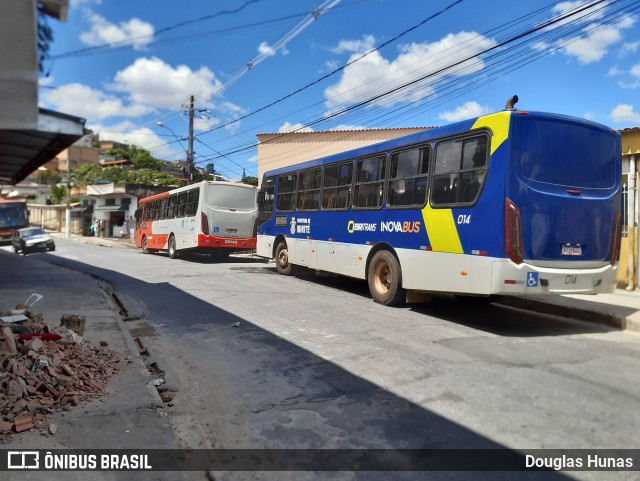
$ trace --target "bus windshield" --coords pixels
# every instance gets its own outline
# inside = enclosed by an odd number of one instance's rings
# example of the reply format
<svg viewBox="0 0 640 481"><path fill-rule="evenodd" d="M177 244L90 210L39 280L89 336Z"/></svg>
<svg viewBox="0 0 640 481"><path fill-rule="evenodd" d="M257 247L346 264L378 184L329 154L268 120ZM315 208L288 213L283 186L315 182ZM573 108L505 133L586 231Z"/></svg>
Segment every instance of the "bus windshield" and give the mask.
<svg viewBox="0 0 640 481"><path fill-rule="evenodd" d="M253 210L256 206L256 189L241 188L237 185L213 184L207 184L206 189L206 203L211 206L216 207Z"/></svg>
<svg viewBox="0 0 640 481"><path fill-rule="evenodd" d="M537 119L533 121L527 120L522 122L521 130L520 155L516 163L516 168L522 176L530 180L550 184L571 187L602 189L611 188L616 185L616 139L611 133L596 128L585 130L584 124L576 125L569 122L555 121L542 121Z"/></svg>

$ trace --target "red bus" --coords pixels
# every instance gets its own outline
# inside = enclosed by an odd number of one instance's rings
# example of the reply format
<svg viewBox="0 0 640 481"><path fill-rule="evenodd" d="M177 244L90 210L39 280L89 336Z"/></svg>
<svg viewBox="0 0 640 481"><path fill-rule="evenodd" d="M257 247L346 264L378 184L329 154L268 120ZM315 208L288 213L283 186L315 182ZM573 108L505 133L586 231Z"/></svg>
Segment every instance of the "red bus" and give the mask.
<svg viewBox="0 0 640 481"><path fill-rule="evenodd" d="M144 254L162 250L168 252L170 258L176 258L183 252L207 253L218 256L224 256L234 251L255 249L256 244L257 200L257 189L250 185L218 181L205 181L183 187L142 199L136 212L136 245Z"/></svg>
<svg viewBox="0 0 640 481"><path fill-rule="evenodd" d="M29 226L28 215L28 211L26 201L22 200L4 199L0 199L0 240L10 240L14 232L18 229Z"/></svg>

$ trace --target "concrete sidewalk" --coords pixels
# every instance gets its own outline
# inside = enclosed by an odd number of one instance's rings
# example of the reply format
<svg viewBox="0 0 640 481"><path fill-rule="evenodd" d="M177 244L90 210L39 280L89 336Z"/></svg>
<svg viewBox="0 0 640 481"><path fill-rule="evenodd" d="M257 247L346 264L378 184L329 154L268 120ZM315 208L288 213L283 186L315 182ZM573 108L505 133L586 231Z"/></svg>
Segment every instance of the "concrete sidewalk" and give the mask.
<svg viewBox="0 0 640 481"><path fill-rule="evenodd" d="M177 449L168 417L162 413L164 405L153 385L153 377L146 368L113 300L97 280L87 275L56 266L39 259L40 256L22 256L0 250L0 263L4 275L0 276L0 310L9 310L22 303L34 292L44 296L31 309L42 314L48 326L59 326L61 314L77 314L86 316L86 328L84 338L94 346L99 346L101 341L107 342L110 350L124 354L125 360L118 373L107 383L103 396L80 404L69 411L56 411L47 418L59 428L54 436L43 436L35 429L11 436L10 441L2 446L6 449L130 449L140 448ZM46 479L160 479L165 480L192 479L188 473L172 472L124 473L49 472ZM6 479L40 479L41 473L7 473Z"/></svg>
<svg viewBox="0 0 640 481"><path fill-rule="evenodd" d="M522 309L533 310L537 312L602 324L617 328L640 332L640 290L628 291L621 289L617 289L614 293L609 294L589 295L535 296L525 297L503 297L495 302ZM130 239L90 237L72 235L69 240L100 245L107 247L136 248ZM66 239L63 233L51 233L55 238Z"/></svg>

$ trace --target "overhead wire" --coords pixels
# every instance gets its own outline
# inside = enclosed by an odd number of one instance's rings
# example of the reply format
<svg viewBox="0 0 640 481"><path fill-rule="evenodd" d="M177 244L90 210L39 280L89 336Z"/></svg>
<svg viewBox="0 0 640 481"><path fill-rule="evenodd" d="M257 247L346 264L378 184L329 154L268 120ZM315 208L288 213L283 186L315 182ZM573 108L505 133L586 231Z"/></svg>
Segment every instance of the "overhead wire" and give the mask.
<svg viewBox="0 0 640 481"><path fill-rule="evenodd" d="M459 65L479 55L482 55L505 46L534 33L548 28L565 20L576 15L577 13L584 12L586 17L593 16L593 12L589 13L587 10L597 5L606 4L603 0L587 3L581 4L581 7L567 13L555 17L531 28L518 32L507 39L488 49L483 52L461 60L450 65L445 69L438 70L411 82L408 82L398 87L381 94L372 97L345 108L338 112L326 117L320 118L305 124L305 127L317 125L339 115L343 115L348 112L358 109L370 104L376 100L392 93L402 90L415 83L426 79L433 76L442 71ZM251 148L255 148L255 143L249 146L225 152L225 155L231 155ZM563 34L567 32L561 32L557 35ZM613 22L607 22L608 25Z"/></svg>

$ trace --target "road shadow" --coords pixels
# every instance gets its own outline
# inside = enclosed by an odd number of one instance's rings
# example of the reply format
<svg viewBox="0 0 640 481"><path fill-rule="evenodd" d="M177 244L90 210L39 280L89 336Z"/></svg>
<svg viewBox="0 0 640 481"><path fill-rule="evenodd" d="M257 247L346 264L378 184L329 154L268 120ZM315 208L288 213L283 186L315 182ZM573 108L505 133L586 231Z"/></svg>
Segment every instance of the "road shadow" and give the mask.
<svg viewBox="0 0 640 481"><path fill-rule="evenodd" d="M511 337L536 337L608 332L616 329L605 325L542 313L532 309L530 310L504 305L497 302L482 304L467 298L443 294L444 295L434 295L430 301L417 304L408 304L396 307L387 307L387 309L407 309L445 321L462 325L500 336ZM318 275L309 269L303 269L295 274L300 281L314 283L341 292L347 292L365 298L371 298L366 281L341 276L327 275ZM275 267L265 267L265 269L277 274Z"/></svg>
<svg viewBox="0 0 640 481"><path fill-rule="evenodd" d="M116 291L124 289L148 306L150 318L166 322L161 328L174 336L196 342L207 335L207 358L202 360L201 366L194 366L203 377L212 370L219 370L218 375L225 375L227 365L243 371L228 381L243 391L248 408L243 404L223 406L244 423L261 426L263 437L256 440L258 448L279 448L436 449L500 449L510 456L519 456L518 451L499 443L367 380L312 352L227 311L184 292L167 283L148 283L108 269L99 268L79 261L50 255L23 258L9 264L18 267L15 272L4 272L9 276L28 272L28 279L36 292L39 282L46 283L48 266L53 265L81 272L110 283ZM559 472L519 472L517 479L539 479L562 480L570 478ZM465 478L482 480L513 479L513 472L488 472L465 473ZM404 478L386 473L364 473L363 479L417 479L411 476ZM453 473L430 473L428 479L461 479ZM342 437L330 437L331 429L343 433ZM296 415L315 414L296 421ZM214 404L217 400L213 391L210 402ZM243 328L232 328L238 321Z"/></svg>

